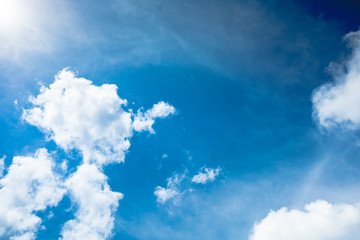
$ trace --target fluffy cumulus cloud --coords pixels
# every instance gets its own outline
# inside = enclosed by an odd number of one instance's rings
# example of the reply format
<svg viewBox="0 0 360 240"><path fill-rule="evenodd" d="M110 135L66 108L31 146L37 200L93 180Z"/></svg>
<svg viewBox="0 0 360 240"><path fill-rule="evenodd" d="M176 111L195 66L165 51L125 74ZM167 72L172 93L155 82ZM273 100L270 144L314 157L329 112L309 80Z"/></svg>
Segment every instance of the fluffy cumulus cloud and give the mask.
<svg viewBox="0 0 360 240"><path fill-rule="evenodd" d="M180 185L181 183L184 179L186 175L185 173L181 175L175 174L171 177L167 179L167 186L166 188L159 186L158 185L155 189L154 194L157 198L156 202L157 201L160 204L164 204L169 201L171 200L174 204L176 204L180 201L182 193L180 189Z"/></svg>
<svg viewBox="0 0 360 240"><path fill-rule="evenodd" d="M332 70L335 80L334 82L325 84L316 90L315 91L312 98L314 110L314 115L322 127L329 128L337 125L350 129L356 129L360 127L360 49L360 29L359 31L350 33L345 36L353 50L352 56L349 59L343 66L332 67Z"/></svg>
<svg viewBox="0 0 360 240"><path fill-rule="evenodd" d="M71 220L66 223L62 231L63 240L84 239L92 240L105 239L110 238L114 223L114 213L118 206L118 201L124 196L120 193L111 191L110 187L107 183L107 177L93 164L82 164L78 169L67 181L66 184L73 198L77 204L78 210L75 215L76 218Z"/></svg>
<svg viewBox="0 0 360 240"><path fill-rule="evenodd" d="M44 149L39 149L34 156L22 156L14 157L13 161L6 175L0 181L0 236L7 236L13 240L29 240L34 239L37 231L41 224L41 220L36 214L37 211L45 210L48 206L56 206L63 196L66 191L62 184L59 176L54 173L54 163L48 152Z"/></svg>
<svg viewBox="0 0 360 240"><path fill-rule="evenodd" d="M205 184L208 182L212 182L215 180L216 176L218 176L221 170L220 168L215 168L217 169L203 167L199 172L198 174L193 176L192 181L192 182L197 183Z"/></svg>
<svg viewBox="0 0 360 240"><path fill-rule="evenodd" d="M304 210L289 210L286 208L282 208L277 211L272 211L262 220L253 227L253 232L249 238L249 240L330 240L350 240L357 239L360 234L360 205L340 204L331 204L325 201L319 200L309 204L304 207Z"/></svg>
<svg viewBox="0 0 360 240"><path fill-rule="evenodd" d="M125 152L129 149L130 145L129 139L133 135L133 130L140 131L146 130L153 132L152 126L155 118L167 116L175 112L175 108L163 102L155 104L153 108L144 113L138 112L133 122L133 117L130 111L126 111L122 108L127 104L126 100L120 98L117 94L117 86L112 84L106 84L99 86L93 85L91 81L83 78L77 78L73 72L65 68L55 77L55 81L48 87L42 87L40 94L36 97L31 97L30 100L34 107L30 109L24 110L22 118L31 124L37 126L60 146L66 150L73 149L79 149L83 154L84 162L91 163L95 163L99 165L106 164L110 162L120 162L124 160Z"/></svg>
<svg viewBox="0 0 360 240"><path fill-rule="evenodd" d="M73 149L78 149L82 151L85 162L95 162L102 164L112 161L119 162L124 160L124 152L129 148L130 144L128 138L132 135L131 126L131 114L123 110L121 106L126 105L127 101L118 97L116 85L105 84L99 87L92 84L92 82L83 78L77 78L73 72L64 69L55 77L55 81L48 87L42 87L39 96L29 98L35 107L24 111L23 117L27 122L38 127L44 132L60 146L66 150Z"/></svg>

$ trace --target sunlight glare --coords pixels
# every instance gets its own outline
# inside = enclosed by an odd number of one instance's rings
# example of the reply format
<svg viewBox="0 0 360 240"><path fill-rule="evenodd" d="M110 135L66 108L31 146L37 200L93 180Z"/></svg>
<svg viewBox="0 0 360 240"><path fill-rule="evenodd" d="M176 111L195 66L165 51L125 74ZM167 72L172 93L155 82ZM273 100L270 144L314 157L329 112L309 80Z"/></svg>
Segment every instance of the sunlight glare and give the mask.
<svg viewBox="0 0 360 240"><path fill-rule="evenodd" d="M0 30L16 30L16 28L20 26L24 21L24 13L23 8L19 2L20 1L14 0L0 0Z"/></svg>

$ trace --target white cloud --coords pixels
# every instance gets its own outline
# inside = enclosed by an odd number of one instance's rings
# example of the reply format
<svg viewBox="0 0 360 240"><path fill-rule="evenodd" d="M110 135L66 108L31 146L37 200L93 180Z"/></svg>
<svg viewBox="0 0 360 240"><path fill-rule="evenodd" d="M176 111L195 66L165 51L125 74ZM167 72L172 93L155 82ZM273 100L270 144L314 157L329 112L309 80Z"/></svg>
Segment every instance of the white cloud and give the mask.
<svg viewBox="0 0 360 240"><path fill-rule="evenodd" d="M221 170L220 168L215 168L217 169L203 167L199 172L198 174L193 176L192 181L192 182L197 183L199 183L204 184L208 182L212 182L215 180L216 176L218 176Z"/></svg>
<svg viewBox="0 0 360 240"><path fill-rule="evenodd" d="M154 104L152 108L146 111L145 116L148 116L152 118L163 118L175 113L175 108L167 103L166 103L162 101L160 103Z"/></svg>
<svg viewBox="0 0 360 240"><path fill-rule="evenodd" d="M157 202L163 204L167 202L169 200L178 197L180 194L181 193L177 190L179 189L169 188L165 188L158 186L157 186L154 192L154 193L157 198Z"/></svg>
<svg viewBox="0 0 360 240"><path fill-rule="evenodd" d="M133 126L136 131L143 131L145 130L151 132L149 133L154 133L152 126L153 125L155 121L153 120L156 118L164 118L170 115L175 113L175 108L167 103L166 103L162 101L160 103L154 104L152 108L143 113L139 110L137 115L136 115L134 119Z"/></svg>
<svg viewBox="0 0 360 240"><path fill-rule="evenodd" d="M143 114L139 113L135 118L134 124L132 121L132 114L121 108L128 103L117 95L117 86L112 84L104 84L100 86L93 85L92 82L83 78L77 78L74 73L64 68L55 78L55 82L48 87L42 87L39 96L29 98L35 107L24 111L22 118L31 124L37 126L60 146L66 150L73 149L80 149L83 155L84 162L91 163L95 163L99 165L111 162L122 162L130 145L129 139L133 133L133 129L140 131L146 130L154 132L151 126L154 122L154 118L167 116L175 111L174 107L161 101Z"/></svg>
<svg viewBox="0 0 360 240"><path fill-rule="evenodd" d="M338 66L336 70L330 64L330 68L333 72L335 82L325 84L318 89L314 91L313 98L312 97L314 111L314 115L322 127L329 128L338 125L350 129L355 129L360 127L360 50L360 29L359 31L348 33L345 37L351 44L353 51L351 58L342 66L347 70L342 69Z"/></svg>
<svg viewBox="0 0 360 240"><path fill-rule="evenodd" d="M4 176L3 175L3 174L5 167L5 160L6 156L2 156L4 157L0 158L0 177Z"/></svg>
<svg viewBox="0 0 360 240"><path fill-rule="evenodd" d="M170 201L175 205L179 203L182 197L185 192L190 192L194 191L189 187L190 182L186 175L188 171L186 169L183 174L179 175L180 174L175 173L169 178L167 180L167 184L166 188L159 186L155 188L154 194L157 198L156 201L160 204L164 204ZM204 184L210 181L214 181L216 176L218 176L221 170L220 168L213 169L211 168L207 168L203 167L198 174L193 177L191 182L200 183ZM183 185L182 182L186 179L187 180Z"/></svg>
<svg viewBox="0 0 360 240"><path fill-rule="evenodd" d="M40 226L42 220L34 213L45 209L50 206L56 206L61 199L66 191L62 185L59 176L53 172L54 163L48 153L45 149L39 149L34 156L20 156L14 157L11 166L9 167L7 175L0 179L0 236L13 236L9 239L18 240L29 240L35 238L35 234Z"/></svg>
<svg viewBox="0 0 360 240"><path fill-rule="evenodd" d="M99 87L92 85L92 82L83 78L76 78L73 72L63 69L55 78L55 82L48 87L42 87L40 94L35 98L31 96L30 101L34 104L34 108L28 110L24 110L22 118L31 124L37 126L60 146L66 150L75 148L82 150L84 162L96 162L100 164L111 162L120 162L124 160L124 152L130 147L130 143L128 139L132 135L131 124L131 114L120 108L128 102L119 98L117 94L117 89L116 85L105 84Z"/></svg>
<svg viewBox="0 0 360 240"><path fill-rule="evenodd" d="M79 239L98 240L110 238L114 223L114 214L118 206L118 201L124 196L120 193L111 191L110 187L107 183L107 178L94 164L83 164L78 169L67 181L66 184L71 194L72 198L76 201L78 209L75 215L75 219L68 221L64 226L61 233L62 239L67 240Z"/></svg>
<svg viewBox="0 0 360 240"><path fill-rule="evenodd" d="M158 186L155 189L154 194L157 198L157 202L160 204L164 204L170 200L175 204L177 204L180 200L182 193L180 190L180 185L181 183L184 179L186 175L186 170L185 173L181 175L177 174L175 174L171 177L167 179L167 187L165 188Z"/></svg>
<svg viewBox="0 0 360 240"><path fill-rule="evenodd" d="M258 223L254 224L253 232L249 238L249 240L330 240L350 240L357 239L360 233L360 205L340 204L335 204L333 205L323 200L319 200L309 204L304 207L304 210L289 210L284 207L277 211L270 211L268 215Z"/></svg>
<svg viewBox="0 0 360 240"><path fill-rule="evenodd" d="M102 165L110 163L124 161L125 155L130 146L130 139L134 131L143 131L147 130L153 133L152 126L156 118L165 117L175 112L175 108L164 102L160 102L144 113L139 112L134 116L131 110L127 111L122 108L127 104L127 100L121 99L117 94L117 86L112 84L104 84L100 86L93 85L91 81L83 78L77 78L73 72L65 68L55 77L55 81L48 87L41 87L39 96L29 98L34 107L23 111L22 119L37 127L42 131L59 146L66 150L77 149L81 151L83 156L83 162L76 171L66 182L66 186L71 194L71 198L78 207L74 219L67 222L64 226L61 233L64 240L81 239L99 240L111 237L111 233L114 226L114 214L117 208L119 200L124 196L120 193L112 192L107 182L107 178L102 172ZM65 160L60 166L64 172L67 168L67 164ZM132 117L136 118L133 123Z"/></svg>

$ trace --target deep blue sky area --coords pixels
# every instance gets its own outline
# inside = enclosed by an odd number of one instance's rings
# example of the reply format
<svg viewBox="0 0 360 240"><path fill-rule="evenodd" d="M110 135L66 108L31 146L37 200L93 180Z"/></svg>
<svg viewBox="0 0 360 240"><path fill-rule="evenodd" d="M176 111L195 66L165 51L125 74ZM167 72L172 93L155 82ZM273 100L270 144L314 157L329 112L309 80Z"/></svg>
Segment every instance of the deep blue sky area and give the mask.
<svg viewBox="0 0 360 240"><path fill-rule="evenodd" d="M351 31L358 28L359 17L360 5L359 1L353 0L347 0L343 1L337 0L330 0L326 1L324 0L314 1L310 1L306 0L304 1L296 1L301 5L305 7L305 9L309 11L309 13L315 16L320 16L330 21L336 21L343 25L345 31Z"/></svg>
<svg viewBox="0 0 360 240"><path fill-rule="evenodd" d="M134 131L129 138L131 146L125 152L124 162L112 162L97 167L104 175L111 191L124 194L117 207L110 208L111 224L104 227L109 234L102 235L101 223L96 223L98 234L93 239L131 240L136 239L202 239L297 240L285 235L270 234L264 230L264 236L253 226L267 217L270 210L276 211L283 207L302 210L305 205L321 199L331 204L348 204L355 207L359 201L360 167L359 130L355 127L347 129L339 125L331 129L322 126L315 109L314 94L323 84L336 81L338 74L335 70L343 68L357 50L356 46L351 48L344 36L350 32L356 32L360 25L360 2L353 0L240 0L221 0L165 1L161 0L73 1L52 2L44 1L3 0L0 7L11 12L11 16L0 17L0 157L5 156L2 180L9 176L14 156L31 156L40 148L45 148L51 153L57 173L63 183L75 175L84 162L82 148L75 146L66 149L55 140L52 126L47 129L26 120L25 111L33 107L28 98L39 95L40 86L49 86L60 71L66 67L78 77L91 80L93 85L115 84L119 98L129 101L123 111L133 112L133 120L138 110L144 112L163 100L177 110L168 116L156 118L152 127L155 132ZM42 220L30 230L19 230L15 222L0 216L0 240L14 238L30 232L34 234L23 239L72 239L63 235L65 223L72 219L81 222L81 207L87 203L80 203L65 183L67 191L57 203L40 210L31 208L29 213L37 216ZM203 184L194 182L193 177L206 169L220 172ZM12 186L5 181L0 183L0 201L8 201L20 208L8 195ZM177 193L162 203L156 192L158 186ZM357 239L341 228L331 239ZM54 123L77 118L78 114L68 115L64 112ZM330 238L320 234L311 239L307 234L304 239L325 240ZM60 170L63 159L68 162L67 171ZM270 218L266 229L277 229ZM95 195L90 192L85 194L88 199L96 199ZM51 111L66 111L53 105ZM0 215L11 212L0 207ZM171 185L176 176L181 180ZM354 226L358 229L360 223L355 221ZM92 126L84 130L92 132Z"/></svg>

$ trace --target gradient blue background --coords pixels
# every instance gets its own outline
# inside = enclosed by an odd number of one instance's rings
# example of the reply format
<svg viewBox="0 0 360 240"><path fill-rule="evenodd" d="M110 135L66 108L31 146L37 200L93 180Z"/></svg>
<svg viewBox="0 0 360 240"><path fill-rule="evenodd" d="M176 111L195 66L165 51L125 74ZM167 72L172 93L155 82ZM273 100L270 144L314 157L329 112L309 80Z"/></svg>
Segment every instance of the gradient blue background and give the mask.
<svg viewBox="0 0 360 240"><path fill-rule="evenodd" d="M312 117L311 95L314 89L332 78L325 70L331 61L341 62L349 52L343 39L344 34L358 29L360 18L360 4L355 1L309 1L284 1L280 0L262 1L209 0L181 1L64 1L63 5L70 8L76 22L69 24L70 29L49 29L57 41L49 40L55 47L51 53L31 51L22 53L15 59L10 56L0 58L0 154L8 156L5 161L8 167L13 156L27 154L42 146L59 151L58 160L70 158L70 169L75 169L80 156L75 152L67 155L34 127L20 121L22 109L28 107L27 97L38 93L39 82L50 84L58 71L67 66L95 84L111 83L117 85L119 96L128 100L131 108L149 108L162 99L177 108L177 114L171 118L158 120L154 125L155 135L144 133L136 134L131 140L131 147L124 164L110 165L105 168L112 190L122 192L125 197L120 203L116 218L114 239L247 239L253 223L266 216L269 210L284 206L297 207L320 198L333 202L350 202L359 200L359 153L357 132L347 133L340 132L324 133L319 131ZM222 172L215 182L202 186L195 186L193 194L185 194L180 206L159 206L153 193L156 186L166 186L166 179L174 172L182 173L185 169L195 175L201 166L222 167ZM64 211L72 205L66 196L58 206L39 215L47 216L51 210L55 216L43 222L46 229L39 231L38 239L57 239L63 223L73 217L73 213ZM72 37L76 32L81 37ZM161 158L166 153L168 158Z"/></svg>

